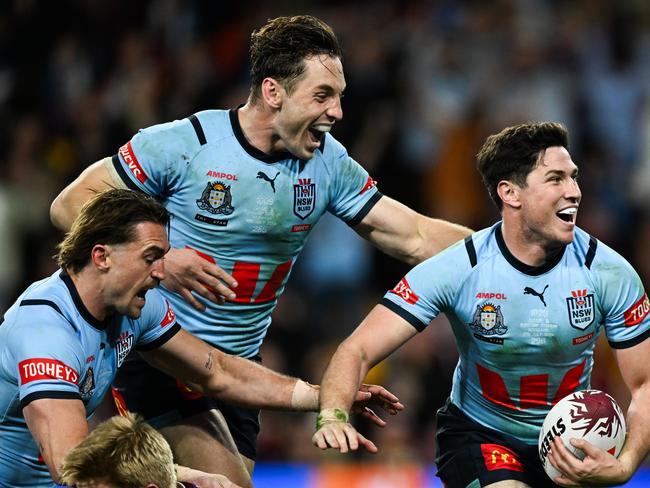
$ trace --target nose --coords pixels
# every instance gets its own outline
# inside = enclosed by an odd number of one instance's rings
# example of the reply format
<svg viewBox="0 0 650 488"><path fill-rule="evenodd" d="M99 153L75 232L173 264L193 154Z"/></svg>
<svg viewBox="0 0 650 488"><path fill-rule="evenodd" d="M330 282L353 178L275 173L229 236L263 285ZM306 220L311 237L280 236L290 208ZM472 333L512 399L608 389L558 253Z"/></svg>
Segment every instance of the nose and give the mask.
<svg viewBox="0 0 650 488"><path fill-rule="evenodd" d="M326 113L329 117L339 121L343 118L343 114L341 102L341 98L336 96L332 97L332 101L333 100L328 109Z"/></svg>
<svg viewBox="0 0 650 488"><path fill-rule="evenodd" d="M160 281L164 280L165 278L164 259L161 258L154 263L152 267L151 274L152 277L157 280Z"/></svg>
<svg viewBox="0 0 650 488"><path fill-rule="evenodd" d="M579 202L581 198L581 191L578 184L577 180L571 178L569 183L566 188L565 195L567 199Z"/></svg>

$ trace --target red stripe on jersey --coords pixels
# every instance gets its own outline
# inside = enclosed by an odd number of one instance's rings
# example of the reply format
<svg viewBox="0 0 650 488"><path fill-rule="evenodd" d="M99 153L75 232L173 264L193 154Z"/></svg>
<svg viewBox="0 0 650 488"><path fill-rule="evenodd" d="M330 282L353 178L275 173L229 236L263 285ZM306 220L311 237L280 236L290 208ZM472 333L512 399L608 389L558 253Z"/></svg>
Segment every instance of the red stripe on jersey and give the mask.
<svg viewBox="0 0 650 488"><path fill-rule="evenodd" d="M79 375L76 370L67 365L61 361L49 358L33 358L24 360L19 363L19 370L22 386L33 381L48 380L58 380L65 381L71 384L77 385L79 380Z"/></svg>
<svg viewBox="0 0 650 488"><path fill-rule="evenodd" d="M133 151L131 141L129 141L124 145L120 148L119 153L130 170L139 181L144 184L148 178L138 161Z"/></svg>
<svg viewBox="0 0 650 488"><path fill-rule="evenodd" d="M643 321L650 311L650 302L648 298L647 294L643 293L645 294L624 313L624 323L626 327L634 326L637 325Z"/></svg>
<svg viewBox="0 0 650 488"><path fill-rule="evenodd" d="M236 297L234 301L238 303L250 303L252 295L255 289L259 275L260 269L260 264L256 263L236 262L233 269L232 276L238 283L236 290Z"/></svg>
<svg viewBox="0 0 650 488"><path fill-rule="evenodd" d="M260 303L270 301L276 299L277 291L291 269L292 260L290 260L277 266L269 280L265 285L259 295L255 298L254 303Z"/></svg>

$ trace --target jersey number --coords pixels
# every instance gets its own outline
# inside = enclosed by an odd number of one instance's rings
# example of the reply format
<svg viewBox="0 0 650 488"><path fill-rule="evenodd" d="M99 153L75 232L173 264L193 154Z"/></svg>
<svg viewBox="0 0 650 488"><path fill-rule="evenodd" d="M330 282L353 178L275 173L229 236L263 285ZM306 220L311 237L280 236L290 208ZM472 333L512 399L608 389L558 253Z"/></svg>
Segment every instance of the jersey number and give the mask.
<svg viewBox="0 0 650 488"><path fill-rule="evenodd" d="M517 410L554 405L565 396L573 392L578 387L585 365L585 361L566 372L558 389L549 403L548 381L549 374L528 375L520 377L519 406L514 403L508 392L503 379L499 373L490 370L476 363L476 366L483 394L485 398L496 404L512 409Z"/></svg>
<svg viewBox="0 0 650 488"><path fill-rule="evenodd" d="M280 264L276 267L271 276L257 296L253 299L253 294L257 286L261 265L258 263L250 263L238 261L234 264L232 275L234 279L238 282L238 286L235 290L236 294L235 303L261 303L271 301L276 298L278 289L283 283L291 268L292 260ZM213 257L187 246L187 248L194 250L199 256L216 265L216 263Z"/></svg>

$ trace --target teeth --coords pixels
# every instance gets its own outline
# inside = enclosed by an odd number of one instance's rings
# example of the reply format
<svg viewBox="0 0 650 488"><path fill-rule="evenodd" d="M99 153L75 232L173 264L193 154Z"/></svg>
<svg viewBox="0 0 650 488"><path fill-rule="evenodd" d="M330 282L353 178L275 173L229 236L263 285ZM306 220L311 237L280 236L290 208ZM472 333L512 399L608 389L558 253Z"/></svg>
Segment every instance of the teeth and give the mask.
<svg viewBox="0 0 650 488"><path fill-rule="evenodd" d="M331 125L327 124L316 124L315 126L314 124L311 128L320 132L329 132L331 129Z"/></svg>
<svg viewBox="0 0 650 488"><path fill-rule="evenodd" d="M577 208L573 207L569 208L567 208L562 210L558 212L558 214L567 215L575 215L577 212Z"/></svg>

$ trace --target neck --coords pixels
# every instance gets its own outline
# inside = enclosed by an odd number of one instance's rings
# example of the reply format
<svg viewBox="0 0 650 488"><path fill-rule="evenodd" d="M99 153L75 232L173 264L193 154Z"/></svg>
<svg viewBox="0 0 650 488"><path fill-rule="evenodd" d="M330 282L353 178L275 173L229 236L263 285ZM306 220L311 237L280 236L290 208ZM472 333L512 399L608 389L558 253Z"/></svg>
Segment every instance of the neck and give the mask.
<svg viewBox="0 0 650 488"><path fill-rule="evenodd" d="M266 107L259 103L254 104L249 100L246 104L237 111L238 119L243 133L246 139L252 146L266 154L271 154L279 149L276 146L279 139L273 128L275 115Z"/></svg>
<svg viewBox="0 0 650 488"><path fill-rule="evenodd" d="M93 276L92 270L87 267L77 273L67 270L67 272L75 286L81 300L88 311L93 317L99 321L105 320L108 314L106 306L103 297L103 292L104 288L100 276Z"/></svg>
<svg viewBox="0 0 650 488"><path fill-rule="evenodd" d="M518 260L527 265L535 267L543 265L549 261L562 247L561 245L551 245L547 242L543 242L532 233L527 231L521 226L504 219L501 226L501 231L506 245L511 254Z"/></svg>

